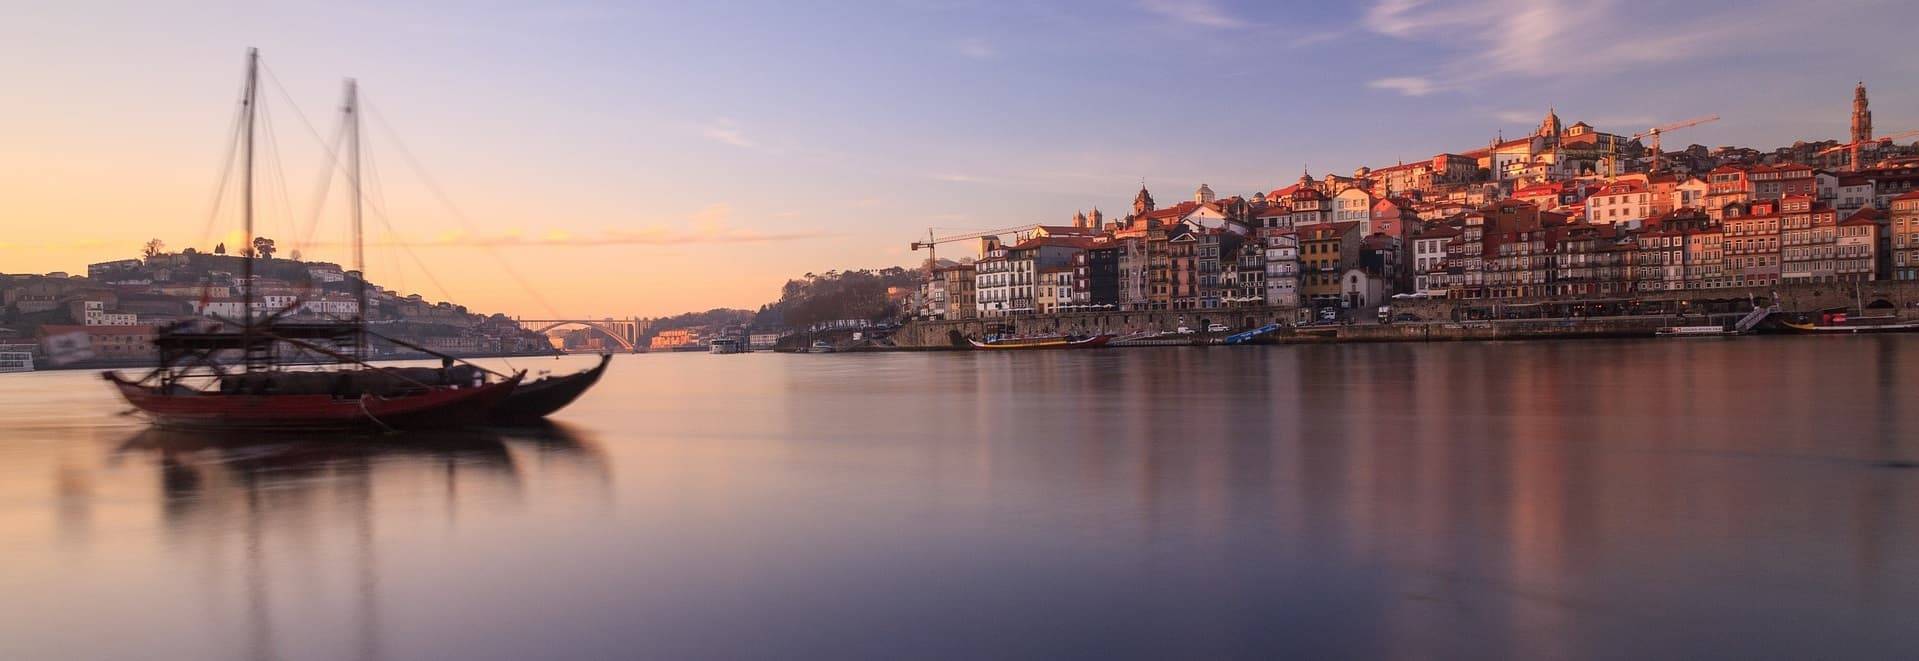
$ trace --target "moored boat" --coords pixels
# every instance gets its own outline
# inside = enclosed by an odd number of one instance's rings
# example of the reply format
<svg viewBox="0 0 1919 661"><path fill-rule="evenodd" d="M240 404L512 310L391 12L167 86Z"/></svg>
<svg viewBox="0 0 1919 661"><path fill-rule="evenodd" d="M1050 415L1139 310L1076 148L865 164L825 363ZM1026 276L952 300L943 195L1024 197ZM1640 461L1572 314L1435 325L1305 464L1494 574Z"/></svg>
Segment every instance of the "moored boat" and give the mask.
<svg viewBox="0 0 1919 661"><path fill-rule="evenodd" d="M255 250L244 251L238 279L242 302L238 321L208 316L160 328L153 340L159 364L144 376L131 380L111 371L102 374L129 403L159 426L215 429L286 430L358 428L401 429L483 425L491 410L517 388L525 372L507 375L445 357L440 367L379 367L368 364L367 296L362 257L360 154L357 87L349 80L344 115L349 138L348 174L352 192L354 261L358 294L353 318L310 323L282 321L299 301L271 313L255 307ZM239 155L243 164L241 245L254 246L254 187L255 125L258 114L259 62L257 51L250 50L239 124ZM318 361L334 363L333 369L298 368Z"/></svg>
<svg viewBox="0 0 1919 661"><path fill-rule="evenodd" d="M570 375L545 377L519 385L493 408L489 420L496 424L524 425L537 423L571 403L597 382L606 370L612 359L612 354L602 354L599 363L592 368Z"/></svg>
<svg viewBox="0 0 1919 661"><path fill-rule="evenodd" d="M1738 335L1738 332L1719 325L1692 325L1690 326L1670 326L1657 328L1654 335L1664 337L1721 337Z"/></svg>
<svg viewBox="0 0 1919 661"><path fill-rule="evenodd" d="M1862 316L1849 314L1844 308L1835 308L1821 311L1816 318L1803 315L1793 319L1779 314L1773 318L1772 330L1783 333L1817 335L1919 332L1919 321L1904 320L1894 315Z"/></svg>
<svg viewBox="0 0 1919 661"><path fill-rule="evenodd" d="M178 384L154 385L128 380L111 371L103 373L129 403L160 426L178 428L300 430L368 428L392 430L454 427L485 424L490 411L515 389L524 374L516 374L497 382L455 386L416 381L394 374L392 367L351 371L258 373L236 376L263 377L259 391L243 389L195 389ZM391 388L366 388L353 392L329 392L277 387L270 379L284 375L290 382L300 375L313 375L335 383L388 382Z"/></svg>
<svg viewBox="0 0 1919 661"><path fill-rule="evenodd" d="M1057 335L1030 337L1004 337L990 336L984 341L968 338L968 342L974 349L985 350L1018 350L1094 348L1104 346L1115 338L1112 334L1099 334L1090 336L1079 336Z"/></svg>

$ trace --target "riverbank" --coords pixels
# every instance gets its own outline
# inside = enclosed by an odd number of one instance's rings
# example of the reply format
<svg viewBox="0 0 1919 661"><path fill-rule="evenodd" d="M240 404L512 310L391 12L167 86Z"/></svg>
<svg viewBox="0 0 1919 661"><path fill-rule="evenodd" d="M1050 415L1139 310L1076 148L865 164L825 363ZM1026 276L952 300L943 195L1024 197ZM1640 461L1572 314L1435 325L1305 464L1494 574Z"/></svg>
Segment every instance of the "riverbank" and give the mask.
<svg viewBox="0 0 1919 661"><path fill-rule="evenodd" d="M1590 318L1561 318L1461 321L1421 321L1390 323L1359 323L1344 325L1280 325L1279 329L1251 340L1251 344L1274 344L1467 341L1474 340L1540 340L1602 338L1653 337L1662 327L1732 323L1739 315L1721 314L1713 315L1655 315ZM1224 339L1245 326L1226 332L1180 334L1174 331L1136 331L1125 322L1152 324L1153 319L1138 320L1076 319L1033 317L993 321L1036 333L1059 332L1112 333L1127 337L1151 338L1115 341L1114 347L1224 344ZM979 320L911 322L892 336L895 348L871 350L969 350L964 338L984 336L986 326Z"/></svg>

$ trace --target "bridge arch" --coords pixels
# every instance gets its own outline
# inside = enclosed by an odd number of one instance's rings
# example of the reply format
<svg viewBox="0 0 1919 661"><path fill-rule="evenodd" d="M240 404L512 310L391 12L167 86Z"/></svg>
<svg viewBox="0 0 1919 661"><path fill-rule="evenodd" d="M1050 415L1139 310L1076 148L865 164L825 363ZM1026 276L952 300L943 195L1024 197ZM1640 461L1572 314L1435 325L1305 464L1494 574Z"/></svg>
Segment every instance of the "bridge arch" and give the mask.
<svg viewBox="0 0 1919 661"><path fill-rule="evenodd" d="M555 329L572 326L592 329L611 339L623 349L629 352L636 351L640 331L638 322L618 320L520 320L521 326L534 333L544 334Z"/></svg>

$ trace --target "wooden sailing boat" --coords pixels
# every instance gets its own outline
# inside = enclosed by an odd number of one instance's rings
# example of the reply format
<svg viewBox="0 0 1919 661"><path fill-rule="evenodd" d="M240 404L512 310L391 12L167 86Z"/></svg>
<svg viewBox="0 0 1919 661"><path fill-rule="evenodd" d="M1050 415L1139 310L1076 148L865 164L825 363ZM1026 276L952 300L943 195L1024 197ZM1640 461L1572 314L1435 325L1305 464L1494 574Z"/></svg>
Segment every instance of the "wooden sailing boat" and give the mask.
<svg viewBox="0 0 1919 661"><path fill-rule="evenodd" d="M132 381L110 371L102 373L134 407L162 426L259 429L297 429L374 427L388 429L453 426L483 423L491 409L513 391L525 374L497 375L478 367L445 361L441 368L383 368L366 364L365 287L361 231L359 128L356 87L349 81L345 111L352 138L350 175L353 199L355 268L360 270L359 314L351 322L283 323L284 311L257 320L253 312L253 251L248 249L242 260L243 313L236 332L228 329L232 321L184 322L162 330L155 340L161 364L142 378ZM242 109L243 209L243 246L251 246L253 238L253 167L259 72L258 49L249 49ZM294 371L286 369L278 353L284 347L333 359L341 368L327 371ZM219 359L238 353L241 369L233 371Z"/></svg>

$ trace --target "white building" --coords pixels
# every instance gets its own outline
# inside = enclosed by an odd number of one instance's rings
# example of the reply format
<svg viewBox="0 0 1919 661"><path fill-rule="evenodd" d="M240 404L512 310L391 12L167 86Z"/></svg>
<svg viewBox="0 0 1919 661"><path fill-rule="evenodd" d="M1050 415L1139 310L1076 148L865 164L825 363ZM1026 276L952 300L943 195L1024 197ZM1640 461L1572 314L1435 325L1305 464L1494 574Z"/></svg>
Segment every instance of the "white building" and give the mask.
<svg viewBox="0 0 1919 661"><path fill-rule="evenodd" d="M1652 214L1650 195L1645 184L1634 180L1624 180L1609 184L1586 200L1586 219L1593 224L1624 224L1635 226Z"/></svg>
<svg viewBox="0 0 1919 661"><path fill-rule="evenodd" d="M1674 186L1671 196L1670 207L1674 209L1687 208L1704 209L1709 186L1703 178L1690 177Z"/></svg>
<svg viewBox="0 0 1919 661"><path fill-rule="evenodd" d="M1445 296L1448 287L1443 273L1447 244L1460 236L1460 231L1449 228L1441 228L1415 236L1413 240L1413 258L1412 265L1414 277L1413 292L1426 294L1430 296Z"/></svg>
<svg viewBox="0 0 1919 661"><path fill-rule="evenodd" d="M103 301L83 301L83 324L87 326L130 326L139 325L137 315L132 313L107 312Z"/></svg>
<svg viewBox="0 0 1919 661"><path fill-rule="evenodd" d="M314 300L302 301L300 305L303 311L321 316L338 319L353 319L359 317L359 306L357 301L351 298L335 297L324 297Z"/></svg>
<svg viewBox="0 0 1919 661"><path fill-rule="evenodd" d="M1014 283L1011 263L1007 258L1007 252L996 237L982 238L981 253L975 264L975 285L977 316L984 318L1005 316L1010 313Z"/></svg>
<svg viewBox="0 0 1919 661"><path fill-rule="evenodd" d="M1380 199L1365 190L1354 187L1339 192L1332 198L1332 222L1360 222L1360 236L1370 236L1374 231L1371 220L1373 207Z"/></svg>
<svg viewBox="0 0 1919 661"><path fill-rule="evenodd" d="M1265 238L1265 258L1264 263L1265 303L1270 306L1295 307L1299 306L1298 281L1298 240L1296 235L1289 231L1270 231Z"/></svg>

